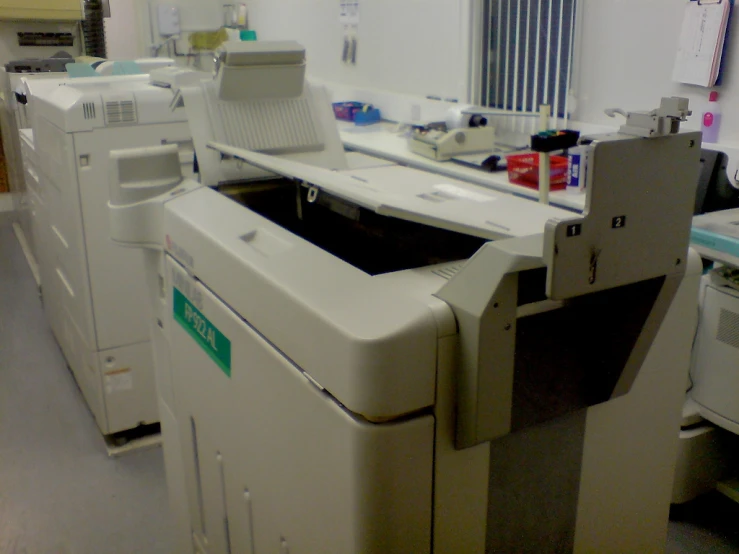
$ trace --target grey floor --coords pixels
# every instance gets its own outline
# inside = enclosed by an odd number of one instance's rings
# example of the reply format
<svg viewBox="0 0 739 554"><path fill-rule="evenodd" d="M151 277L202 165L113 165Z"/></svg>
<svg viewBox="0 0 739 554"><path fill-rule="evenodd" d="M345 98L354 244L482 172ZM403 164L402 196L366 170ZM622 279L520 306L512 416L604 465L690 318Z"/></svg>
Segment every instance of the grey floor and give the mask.
<svg viewBox="0 0 739 554"><path fill-rule="evenodd" d="M739 505L717 492L705 495L683 506L673 507L668 536L667 554L733 554L739 552Z"/></svg>
<svg viewBox="0 0 739 554"><path fill-rule="evenodd" d="M46 323L33 279L11 227L9 214L0 213L0 554L148 554L171 553L171 529L161 449L129 454L113 460L107 456L105 445ZM674 511L670 526L666 553L671 554L739 554L739 507L718 494L711 494Z"/></svg>
<svg viewBox="0 0 739 554"><path fill-rule="evenodd" d="M103 440L45 321L34 281L10 226L8 215L0 213L0 554L141 554L171 553L171 528L161 448L133 453L117 459L108 458Z"/></svg>

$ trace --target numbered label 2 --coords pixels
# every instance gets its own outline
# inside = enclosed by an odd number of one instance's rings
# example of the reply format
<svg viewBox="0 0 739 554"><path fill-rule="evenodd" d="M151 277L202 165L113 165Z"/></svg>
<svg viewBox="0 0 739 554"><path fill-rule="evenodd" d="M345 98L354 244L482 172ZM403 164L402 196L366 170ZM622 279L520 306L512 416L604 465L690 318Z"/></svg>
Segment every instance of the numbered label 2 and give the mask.
<svg viewBox="0 0 739 554"><path fill-rule="evenodd" d="M615 229L621 228L625 227L626 221L626 217L627 216L623 215L621 216L617 216L612 218L612 228Z"/></svg>

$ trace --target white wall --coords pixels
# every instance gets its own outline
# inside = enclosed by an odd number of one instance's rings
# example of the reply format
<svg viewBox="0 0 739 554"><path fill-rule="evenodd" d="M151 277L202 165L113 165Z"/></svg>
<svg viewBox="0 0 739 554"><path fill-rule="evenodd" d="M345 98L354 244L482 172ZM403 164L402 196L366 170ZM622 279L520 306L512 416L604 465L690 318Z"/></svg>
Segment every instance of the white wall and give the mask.
<svg viewBox="0 0 739 554"><path fill-rule="evenodd" d="M401 93L464 100L470 97L470 67L479 47L476 27L480 22L477 11L483 0L360 0L360 19L358 33L358 61L355 67L341 62L341 52L344 30L339 18L339 0L245 0L248 6L250 26L257 30L260 40L291 39L300 41L307 49L309 74L350 87L380 89ZM677 95L688 96L695 114L685 127L699 129L701 112L707 104L708 89L674 83L671 76L685 2L681 0L579 0L578 5L582 18L582 38L578 55L580 64L574 85L577 99L573 118L589 123L617 126L621 122L603 115L604 108L617 107L633 110L655 108L662 96ZM719 87L723 116L720 139L722 143L739 143L739 112L730 108L739 97L739 11L733 18L723 86ZM146 0L112 0L114 9L116 3L135 3L145 6ZM222 0L197 0L217 7ZM145 15L138 28L149 31ZM139 45L146 42L146 36L140 32Z"/></svg>
<svg viewBox="0 0 739 554"><path fill-rule="evenodd" d="M181 65L193 65L194 59L185 56L189 49L188 39L189 31L200 30L217 30L223 21L223 5L229 0L109 0L113 2L124 4L123 9L125 18L124 27L116 31L116 35L123 41L136 42L138 58L151 56L152 44L161 45L166 41L164 37L159 36L156 18L156 8L158 4L174 5L178 7L182 32L177 42L180 56L174 60ZM199 61L204 65L201 69L212 70L212 55L204 52ZM174 57L174 51L168 42L158 54L163 57ZM121 44L120 52L133 53L132 45ZM112 14L114 9L111 5Z"/></svg>
<svg viewBox="0 0 739 554"><path fill-rule="evenodd" d="M146 45L141 34L137 17L135 0L110 0L111 17L105 19L106 48L107 57L116 60L129 60L138 58L146 55Z"/></svg>
<svg viewBox="0 0 739 554"><path fill-rule="evenodd" d="M470 64L473 39L471 32L472 8L481 0L360 0L360 20L357 33L358 53L356 66L341 62L344 28L339 19L339 0L242 0L248 4L250 28L256 29L260 40L297 40L307 48L309 74L318 78L358 87L390 90L395 92L462 100L468 99ZM109 55L116 58L131 57L135 42L138 55L143 55L149 42L149 24L145 0L110 0L113 14L118 3L121 25L109 25ZM189 0L219 12L224 0ZM187 0L170 0L170 2L187 3ZM133 29L138 29L138 36L134 39Z"/></svg>
<svg viewBox="0 0 739 554"><path fill-rule="evenodd" d="M360 0L360 20L358 30L358 60L355 66L344 64L341 60L344 31L339 19L339 0L249 0L248 4L250 26L256 30L260 40L294 39L307 48L309 74L327 80L360 87L366 87L425 96L429 95L463 100L467 98L470 48L470 6L474 0Z"/></svg>
<svg viewBox="0 0 739 554"><path fill-rule="evenodd" d="M657 106L661 97L676 95L689 97L694 114L684 127L698 129L700 125L700 115L707 103L709 89L672 82L671 77L685 2L678 0L584 0L577 4L583 11L583 24L580 74L576 87L578 102L575 117L588 122L611 124L621 122L609 118L602 113L606 107L622 107L629 110L650 109ZM739 13L733 13L723 84L718 88L722 113L720 140L723 144L739 142L739 111L732 109L739 98Z"/></svg>

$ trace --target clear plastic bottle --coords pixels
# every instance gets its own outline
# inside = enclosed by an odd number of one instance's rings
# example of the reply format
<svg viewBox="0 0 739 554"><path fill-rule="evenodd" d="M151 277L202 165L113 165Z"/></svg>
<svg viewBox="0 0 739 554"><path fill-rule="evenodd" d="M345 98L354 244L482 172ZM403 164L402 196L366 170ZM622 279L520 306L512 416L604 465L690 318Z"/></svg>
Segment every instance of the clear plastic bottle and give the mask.
<svg viewBox="0 0 739 554"><path fill-rule="evenodd" d="M702 141L705 143L717 143L719 138L719 130L721 119L721 114L718 102L718 92L712 91L709 96L709 105L707 109L703 114L701 124L702 122L701 129L703 134Z"/></svg>

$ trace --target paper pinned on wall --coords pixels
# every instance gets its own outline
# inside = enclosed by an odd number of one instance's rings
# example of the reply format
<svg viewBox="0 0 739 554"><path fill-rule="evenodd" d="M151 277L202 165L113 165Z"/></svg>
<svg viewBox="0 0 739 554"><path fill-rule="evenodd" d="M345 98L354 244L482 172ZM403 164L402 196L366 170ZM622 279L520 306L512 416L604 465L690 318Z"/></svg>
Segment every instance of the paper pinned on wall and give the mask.
<svg viewBox="0 0 739 554"><path fill-rule="evenodd" d="M345 25L359 25L359 0L340 0L340 22Z"/></svg>
<svg viewBox="0 0 739 554"><path fill-rule="evenodd" d="M344 28L344 37L342 53L342 62L350 64L357 64L357 58L358 31L359 23L359 0L340 0L340 21Z"/></svg>
<svg viewBox="0 0 739 554"><path fill-rule="evenodd" d="M675 63L672 76L673 80L684 83L710 87L715 85L718 78L731 7L731 0L691 0L686 4Z"/></svg>

